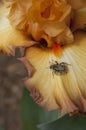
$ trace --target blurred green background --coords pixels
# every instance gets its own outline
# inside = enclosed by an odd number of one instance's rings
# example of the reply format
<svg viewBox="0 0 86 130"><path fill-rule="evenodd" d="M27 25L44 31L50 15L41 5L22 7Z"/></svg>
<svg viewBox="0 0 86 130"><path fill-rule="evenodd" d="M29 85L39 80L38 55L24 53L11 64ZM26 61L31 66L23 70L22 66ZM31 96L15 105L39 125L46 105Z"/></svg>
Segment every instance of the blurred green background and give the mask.
<svg viewBox="0 0 86 130"><path fill-rule="evenodd" d="M57 111L48 112L44 110L35 103L29 95L29 91L28 93L27 89L24 88L23 93L23 95L21 101L21 110L22 120L23 126L23 130L38 130L37 125L41 123L48 123L52 121L56 120L59 115L58 111L56 110Z"/></svg>
<svg viewBox="0 0 86 130"><path fill-rule="evenodd" d="M86 130L86 116L85 112L84 114L75 115L71 117L72 116L66 115L60 115L60 114L57 110L50 112L48 112L44 110L35 103L29 95L29 92L24 87L23 91L23 95L21 101L21 113L23 126L23 130Z"/></svg>

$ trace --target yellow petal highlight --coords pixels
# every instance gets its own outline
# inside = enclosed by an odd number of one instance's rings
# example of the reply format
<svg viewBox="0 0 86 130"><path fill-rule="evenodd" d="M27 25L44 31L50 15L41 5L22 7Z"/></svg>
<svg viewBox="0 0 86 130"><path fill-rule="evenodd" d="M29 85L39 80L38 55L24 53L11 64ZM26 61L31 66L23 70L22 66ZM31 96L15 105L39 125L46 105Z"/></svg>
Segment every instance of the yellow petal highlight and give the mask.
<svg viewBox="0 0 86 130"><path fill-rule="evenodd" d="M34 47L27 49L26 53L26 57L34 67L35 68L35 72L32 78L29 79L25 81L25 83L35 101L43 107L48 110L57 109L55 108L60 109L61 112L64 113L68 113L71 115L78 113L85 112L86 110L86 67L86 33L82 32L77 32L75 35L75 40L74 44L65 48L63 52L61 57L56 57L52 51L53 50L45 50ZM50 65L55 64L55 61L59 62L57 63L65 62L68 68L68 72L61 75L57 74L54 73L52 69L50 69Z"/></svg>
<svg viewBox="0 0 86 130"><path fill-rule="evenodd" d="M82 9L76 10L74 13L74 17L72 25L72 29L75 30L80 28L84 28L86 25L86 8L84 8Z"/></svg>
<svg viewBox="0 0 86 130"><path fill-rule="evenodd" d="M65 30L66 26L63 22L61 23L62 22L57 23L59 22L48 22L44 24L43 28L46 34L47 34L52 37L55 37L60 34Z"/></svg>
<svg viewBox="0 0 86 130"><path fill-rule="evenodd" d="M54 41L57 41L55 42L65 45L63 44L68 44L73 43L74 39L74 37L70 29L66 26L65 26L64 30L58 35L55 37L54 36Z"/></svg>
<svg viewBox="0 0 86 130"><path fill-rule="evenodd" d="M14 54L16 46L17 47L27 47L32 45L36 43L35 42L31 41L25 33L21 31L17 30L11 26L9 20L8 21L7 17L9 10L6 9L6 7L2 7L0 11L0 50L8 54Z"/></svg>

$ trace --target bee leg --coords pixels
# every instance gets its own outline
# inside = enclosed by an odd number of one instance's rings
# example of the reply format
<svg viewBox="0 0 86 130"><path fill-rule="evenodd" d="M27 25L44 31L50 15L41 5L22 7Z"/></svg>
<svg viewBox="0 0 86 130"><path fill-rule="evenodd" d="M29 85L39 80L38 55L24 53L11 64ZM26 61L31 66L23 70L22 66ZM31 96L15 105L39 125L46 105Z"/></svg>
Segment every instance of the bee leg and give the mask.
<svg viewBox="0 0 86 130"><path fill-rule="evenodd" d="M58 62L56 61L55 62L58 66Z"/></svg>
<svg viewBox="0 0 86 130"><path fill-rule="evenodd" d="M62 65L72 65L64 62L63 62L59 64Z"/></svg>

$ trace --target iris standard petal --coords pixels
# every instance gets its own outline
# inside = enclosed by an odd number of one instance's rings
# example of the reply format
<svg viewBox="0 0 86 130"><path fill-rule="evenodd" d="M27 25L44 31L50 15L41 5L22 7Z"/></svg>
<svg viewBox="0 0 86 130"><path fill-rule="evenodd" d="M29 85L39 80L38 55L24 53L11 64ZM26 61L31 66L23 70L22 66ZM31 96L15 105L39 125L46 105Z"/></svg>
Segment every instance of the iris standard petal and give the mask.
<svg viewBox="0 0 86 130"><path fill-rule="evenodd" d="M72 30L75 31L77 29L84 28L86 25L86 8L84 8L82 9L77 10L74 12L74 16L72 24Z"/></svg>
<svg viewBox="0 0 86 130"><path fill-rule="evenodd" d="M10 9L9 15L9 19L12 25L13 26L17 28L18 29L23 30L27 29L29 25L27 17L28 10L32 4L32 0L22 0L22 3L21 0L10 0L12 1L8 0L7 3L9 5Z"/></svg>
<svg viewBox="0 0 86 130"><path fill-rule="evenodd" d="M70 5L71 5L73 9L78 9L86 7L86 0L78 0L78 2L75 0L67 0Z"/></svg>
<svg viewBox="0 0 86 130"><path fill-rule="evenodd" d="M18 47L27 47L31 46L37 42L35 42L30 40L29 36L28 38L27 36L24 32L17 30L11 26L9 20L8 21L7 17L9 10L5 8L7 7L1 7L0 14L0 50L9 54L14 54L15 52L15 48Z"/></svg>

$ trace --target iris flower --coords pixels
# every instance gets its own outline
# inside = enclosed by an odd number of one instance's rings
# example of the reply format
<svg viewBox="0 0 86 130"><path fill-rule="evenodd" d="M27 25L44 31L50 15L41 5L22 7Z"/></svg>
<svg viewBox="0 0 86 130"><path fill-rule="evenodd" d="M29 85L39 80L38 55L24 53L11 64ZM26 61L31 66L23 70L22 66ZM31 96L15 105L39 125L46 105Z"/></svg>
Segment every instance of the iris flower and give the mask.
<svg viewBox="0 0 86 130"><path fill-rule="evenodd" d="M61 113L68 113L71 115L78 113L86 112L86 55L86 32L79 30L86 26L86 0L78 0L78 2L74 0L45 0L47 1L41 0L23 0L22 2L19 0L11 0L6 3L6 7L8 3L8 9L4 6L1 6L0 15L1 20L0 21L0 47L2 51L12 55L16 47L22 47L20 46L26 47L24 58L21 59L26 66L30 74L28 78L24 80L24 82L31 94L36 103L37 103L41 106L47 110L52 110L57 109L61 111ZM26 64L31 63L28 65Z"/></svg>

